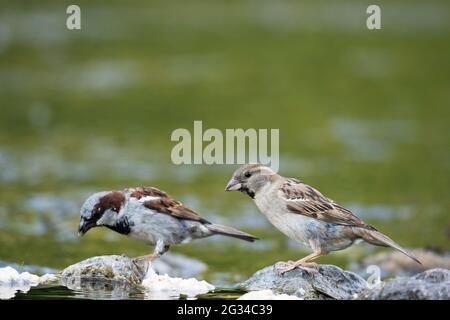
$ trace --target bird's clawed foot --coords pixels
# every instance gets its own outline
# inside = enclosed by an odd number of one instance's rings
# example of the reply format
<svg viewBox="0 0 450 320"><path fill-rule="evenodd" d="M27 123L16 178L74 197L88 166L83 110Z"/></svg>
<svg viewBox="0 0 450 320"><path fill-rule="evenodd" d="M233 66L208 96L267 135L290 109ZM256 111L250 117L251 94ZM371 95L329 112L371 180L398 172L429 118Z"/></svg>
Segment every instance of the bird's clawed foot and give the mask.
<svg viewBox="0 0 450 320"><path fill-rule="evenodd" d="M315 271L319 270L319 265L313 262L305 262L301 260L295 262L291 261L285 262L279 262L275 264L275 270L279 273L277 274L282 275L285 273L293 270L297 268L300 268L306 272L310 274L311 270L315 270Z"/></svg>
<svg viewBox="0 0 450 320"><path fill-rule="evenodd" d="M139 256L132 259L132 262L141 273L144 278L147 274L151 265L152 261L153 261L159 257L159 256L152 254L150 255Z"/></svg>
<svg viewBox="0 0 450 320"><path fill-rule="evenodd" d="M274 270L275 270L280 273L280 271L285 269L291 266L294 262L295 261L288 261L286 262L277 262L274 266Z"/></svg>

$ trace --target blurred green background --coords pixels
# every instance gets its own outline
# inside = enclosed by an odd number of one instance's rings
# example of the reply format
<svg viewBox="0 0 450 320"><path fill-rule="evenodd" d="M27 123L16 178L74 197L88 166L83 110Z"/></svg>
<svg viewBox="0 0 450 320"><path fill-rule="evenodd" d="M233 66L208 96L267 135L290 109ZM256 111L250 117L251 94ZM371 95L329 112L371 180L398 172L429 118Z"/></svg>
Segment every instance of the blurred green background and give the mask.
<svg viewBox="0 0 450 320"><path fill-rule="evenodd" d="M81 8L82 31L68 31L65 26L67 1L2 1L0 9L0 260L59 268L94 255L113 254L142 255L150 251L146 246L106 230L95 229L81 239L77 239L78 212L83 200L92 192L144 185L157 186L189 205L208 219L241 228L263 238L254 245L217 237L172 248L208 263L209 271L203 276L214 283L231 284L276 261L300 258L308 253L268 224L249 199L239 193L225 193L223 189L237 165L172 165L170 157L172 131L177 128L193 129L193 120L202 120L204 128L280 128L281 174L300 178L349 208L406 247L435 247L450 250L450 153L449 127L450 113L450 4L446 1L376 1L382 7L382 30L371 31L366 28L366 7L373 2L357 1L256 1L76 1ZM319 259L319 263L334 263L343 266L381 249L360 245Z"/></svg>

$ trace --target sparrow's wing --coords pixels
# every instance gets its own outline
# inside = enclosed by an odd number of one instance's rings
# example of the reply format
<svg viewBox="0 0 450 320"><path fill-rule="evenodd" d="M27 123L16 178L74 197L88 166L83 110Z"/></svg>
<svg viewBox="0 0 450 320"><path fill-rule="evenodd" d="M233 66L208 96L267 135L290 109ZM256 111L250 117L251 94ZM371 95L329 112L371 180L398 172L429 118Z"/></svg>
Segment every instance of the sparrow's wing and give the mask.
<svg viewBox="0 0 450 320"><path fill-rule="evenodd" d="M155 210L162 213L168 214L176 218L196 221L203 222L207 222L205 219L201 218L198 214L188 207L184 205L184 204L169 197L165 197L163 198L157 199L144 202L144 206L150 209Z"/></svg>
<svg viewBox="0 0 450 320"><path fill-rule="evenodd" d="M142 188L136 188L130 191L130 197L132 197L142 201L143 199L143 205L147 208L152 210L170 215L176 218L181 219L197 221L206 223L207 221L201 217L194 211L180 202L172 198L165 192L153 187L146 187Z"/></svg>
<svg viewBox="0 0 450 320"><path fill-rule="evenodd" d="M291 212L324 221L330 223L374 229L374 228L364 222L347 209L321 194L319 191L295 179L287 179L280 189L280 195L286 202L287 209Z"/></svg>

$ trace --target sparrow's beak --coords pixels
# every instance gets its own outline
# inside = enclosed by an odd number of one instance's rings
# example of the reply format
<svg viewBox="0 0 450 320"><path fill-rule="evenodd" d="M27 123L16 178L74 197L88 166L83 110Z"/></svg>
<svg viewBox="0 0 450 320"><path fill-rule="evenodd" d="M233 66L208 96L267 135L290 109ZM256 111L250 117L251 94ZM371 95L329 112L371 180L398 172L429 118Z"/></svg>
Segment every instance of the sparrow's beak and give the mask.
<svg viewBox="0 0 450 320"><path fill-rule="evenodd" d="M83 218L81 218L78 232L78 236L82 236L90 229L96 226L97 226L95 221L91 220L87 220Z"/></svg>
<svg viewBox="0 0 450 320"><path fill-rule="evenodd" d="M225 189L225 191L230 191L239 190L242 186L242 185L239 181L234 178L232 178L227 185Z"/></svg>

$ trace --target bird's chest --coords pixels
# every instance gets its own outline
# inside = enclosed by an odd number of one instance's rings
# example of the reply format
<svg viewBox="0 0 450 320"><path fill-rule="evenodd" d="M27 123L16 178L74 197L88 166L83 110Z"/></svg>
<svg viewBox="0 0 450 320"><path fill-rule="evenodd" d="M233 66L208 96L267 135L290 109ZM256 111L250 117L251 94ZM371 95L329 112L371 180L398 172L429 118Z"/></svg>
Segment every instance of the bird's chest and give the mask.
<svg viewBox="0 0 450 320"><path fill-rule="evenodd" d="M128 234L131 238L145 242L146 244L153 245L162 240L165 244L177 244L187 240L191 235L189 232L189 226L187 226L181 221L167 214L159 213L148 210L135 210L129 214L130 228L130 233Z"/></svg>
<svg viewBox="0 0 450 320"><path fill-rule="evenodd" d="M309 241L311 233L313 233L315 228L319 228L321 226L315 226L315 221L312 219L298 214L294 214L288 211L283 201L280 200L273 196L256 196L255 201L256 205L269 221L273 225L280 231L290 238L298 241L308 247L310 246Z"/></svg>
<svg viewBox="0 0 450 320"><path fill-rule="evenodd" d="M143 242L149 245L155 245L159 237L159 232L150 224L137 224L132 227L131 231L128 235L132 238Z"/></svg>

